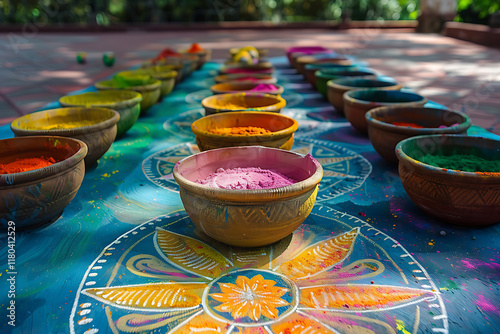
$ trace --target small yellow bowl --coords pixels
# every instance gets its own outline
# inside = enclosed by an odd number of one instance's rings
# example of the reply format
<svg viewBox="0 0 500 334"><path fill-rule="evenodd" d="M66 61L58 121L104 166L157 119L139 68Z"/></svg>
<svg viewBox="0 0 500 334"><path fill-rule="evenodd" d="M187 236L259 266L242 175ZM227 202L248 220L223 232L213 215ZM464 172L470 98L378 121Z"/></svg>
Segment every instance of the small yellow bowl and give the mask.
<svg viewBox="0 0 500 334"><path fill-rule="evenodd" d="M135 72L139 75L147 75L153 77L161 82L160 91L160 95L159 100L163 99L166 95L170 94L173 89L175 85L177 75L178 75L177 71L171 69L171 66L166 65L164 66L152 66L144 68L128 71L120 72L121 75L128 75L132 76Z"/></svg>
<svg viewBox="0 0 500 334"><path fill-rule="evenodd" d="M229 81L222 83L216 84L210 87L213 94L237 93L240 92L252 92L251 90L256 88L260 84L256 83L252 83L233 81ZM284 87L280 85L272 84L277 88L272 90L260 90L257 92L261 93L279 96L284 92Z"/></svg>
<svg viewBox="0 0 500 334"><path fill-rule="evenodd" d="M161 61L157 62L153 62L149 61L148 62L144 62L141 66L141 68L145 69L158 67L158 69L153 69L153 71L158 72L172 71L176 71L177 73L175 78L175 82L176 84L180 83L183 79L184 68L182 63L180 62L176 64L168 64Z"/></svg>
<svg viewBox="0 0 500 334"><path fill-rule="evenodd" d="M120 118L117 124L117 138L123 135L138 119L140 112L140 104L142 97L140 93L127 90L106 90L108 91L90 92L74 95L65 96L59 99L61 106L66 107L100 107L113 109L120 114Z"/></svg>
<svg viewBox="0 0 500 334"><path fill-rule="evenodd" d="M135 91L142 95L142 100L140 104L141 114L142 115L158 101L161 93L161 82L158 80L147 75L134 73L130 71L125 71L117 74L114 79L101 81L95 83L95 87L99 90L114 90L121 89Z"/></svg>
<svg viewBox="0 0 500 334"><path fill-rule="evenodd" d="M197 145L201 151L225 147L258 145L286 150L290 150L293 146L294 134L298 127L297 121L289 117L276 113L252 111L246 111L242 112L228 112L210 115L201 118L192 123L191 130L196 136ZM247 135L221 134L212 133L211 130L219 128L250 127L256 127L263 128L272 132L263 134Z"/></svg>
<svg viewBox="0 0 500 334"><path fill-rule="evenodd" d="M10 126L16 137L27 136L58 136L75 138L84 141L88 148L88 152L85 158L85 164L87 168L93 166L101 156L105 154L116 138L117 128L117 123L120 118L119 113L114 110L106 108L87 108L76 107L72 108L64 108L45 110L29 114L18 118L13 121Z"/></svg>
<svg viewBox="0 0 500 334"><path fill-rule="evenodd" d="M233 93L214 95L203 99L201 103L205 110L206 115L223 112L250 110L275 112L279 113L286 105L286 101L282 98L277 96L267 94L242 92L243 93Z"/></svg>

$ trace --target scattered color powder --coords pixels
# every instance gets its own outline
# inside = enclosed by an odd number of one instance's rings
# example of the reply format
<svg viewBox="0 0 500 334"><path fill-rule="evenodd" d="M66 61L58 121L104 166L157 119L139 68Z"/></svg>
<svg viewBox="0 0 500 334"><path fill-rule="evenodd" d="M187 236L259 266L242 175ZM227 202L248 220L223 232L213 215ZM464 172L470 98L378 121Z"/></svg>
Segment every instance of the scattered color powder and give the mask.
<svg viewBox="0 0 500 334"><path fill-rule="evenodd" d="M447 156L443 155L431 155L427 154L418 159L427 164L437 167L468 172L500 172L500 160L488 160L474 155L456 154Z"/></svg>
<svg viewBox="0 0 500 334"><path fill-rule="evenodd" d="M258 85L250 90L251 91L262 92L267 91L271 92L272 91L277 91L278 89L279 88L274 85L270 84L258 84Z"/></svg>
<svg viewBox="0 0 500 334"><path fill-rule="evenodd" d="M38 158L26 158L18 159L12 162L4 164L0 164L0 174L8 174L24 172L33 170L49 166L57 162L51 157L47 158L42 156Z"/></svg>
<svg viewBox="0 0 500 334"><path fill-rule="evenodd" d="M272 132L268 130L260 127L247 126L245 127L234 127L216 128L209 130L209 133L221 135L238 135L247 136L254 135L271 133Z"/></svg>
<svg viewBox="0 0 500 334"><path fill-rule="evenodd" d="M189 49L186 51L189 53L197 53L201 51L205 51L204 50L198 43L193 43Z"/></svg>
<svg viewBox="0 0 500 334"><path fill-rule="evenodd" d="M243 190L248 189L269 189L282 187L290 185L296 182L296 181L278 172L272 170L262 169L258 167L246 167L244 168L240 168L226 169L220 168L203 180L198 180L195 182L214 188Z"/></svg>
<svg viewBox="0 0 500 334"><path fill-rule="evenodd" d="M82 120L80 121L72 121L61 123L55 124L39 125L41 126L32 127L31 129L43 130L64 129L72 129L80 127L89 126L96 124L96 122L94 121L86 120Z"/></svg>
<svg viewBox="0 0 500 334"><path fill-rule="evenodd" d="M423 128L425 127L418 124L409 122L399 121L395 121L397 122L392 122L391 124L398 126L408 127L415 128Z"/></svg>

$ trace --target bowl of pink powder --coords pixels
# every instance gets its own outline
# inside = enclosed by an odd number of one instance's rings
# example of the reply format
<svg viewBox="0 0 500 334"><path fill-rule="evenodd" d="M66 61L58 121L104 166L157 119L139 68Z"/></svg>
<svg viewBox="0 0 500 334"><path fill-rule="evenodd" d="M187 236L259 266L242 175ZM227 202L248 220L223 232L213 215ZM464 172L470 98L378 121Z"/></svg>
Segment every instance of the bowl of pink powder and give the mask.
<svg viewBox="0 0 500 334"><path fill-rule="evenodd" d="M231 81L227 81L229 82L219 83L209 87L213 94L237 93L240 92L257 92L267 94L280 96L284 91L284 87L280 85L276 84L256 83L247 82Z"/></svg>
<svg viewBox="0 0 500 334"><path fill-rule="evenodd" d="M13 221L17 230L45 226L52 223L60 217L64 209L74 198L83 180L85 173L84 159L88 151L87 146L83 141L74 138L54 136L28 136L0 140L0 225L4 227L10 226L8 221Z"/></svg>
<svg viewBox="0 0 500 334"><path fill-rule="evenodd" d="M209 115L201 118L192 123L191 128L192 132L196 135L196 139L198 146L201 151L225 147L238 146L249 146L258 145L289 150L292 148L294 140L294 134L298 128L298 122L292 118L274 112L245 111L243 112L228 112Z"/></svg>
<svg viewBox="0 0 500 334"><path fill-rule="evenodd" d="M180 188L180 196L187 214L198 228L213 239L231 245L241 247L257 247L271 244L289 235L303 222L310 213L315 202L319 183L323 175L322 166L310 155L303 155L293 152L272 148L257 146L244 146L216 149L202 152L183 159L175 165L173 175Z"/></svg>
<svg viewBox="0 0 500 334"><path fill-rule="evenodd" d="M239 93L229 93L210 96L202 100L201 103L205 111L205 115L207 115L224 112L249 110L274 112L279 113L286 105L286 101L282 98L278 96L257 92L241 92Z"/></svg>

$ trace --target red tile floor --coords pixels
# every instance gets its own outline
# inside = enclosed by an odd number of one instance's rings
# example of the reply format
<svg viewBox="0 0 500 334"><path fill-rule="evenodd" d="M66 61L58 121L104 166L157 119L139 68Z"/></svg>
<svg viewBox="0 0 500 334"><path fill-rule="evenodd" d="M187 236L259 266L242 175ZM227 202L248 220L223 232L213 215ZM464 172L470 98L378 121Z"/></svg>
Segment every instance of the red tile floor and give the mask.
<svg viewBox="0 0 500 334"><path fill-rule="evenodd" d="M321 45L332 48L338 52L352 55L368 63L369 67L394 78L410 88L432 100L453 109L465 111L471 118L473 123L500 135L500 49L489 48L435 34L417 34L410 30L364 29L337 30L315 29L291 30L216 30L173 32L158 32L132 31L117 33L0 33L0 125L8 123L17 117L34 111L72 91L90 86L95 82L120 70L128 68L154 56L165 47L184 48L195 42L201 43L204 48L213 49L213 59L225 59L229 47L251 45L269 49L269 56L282 56L286 48L296 45ZM116 58L115 66L109 68L104 66L101 55L108 51L114 51ZM87 52L87 63L83 65L76 62L76 54L81 51Z"/></svg>

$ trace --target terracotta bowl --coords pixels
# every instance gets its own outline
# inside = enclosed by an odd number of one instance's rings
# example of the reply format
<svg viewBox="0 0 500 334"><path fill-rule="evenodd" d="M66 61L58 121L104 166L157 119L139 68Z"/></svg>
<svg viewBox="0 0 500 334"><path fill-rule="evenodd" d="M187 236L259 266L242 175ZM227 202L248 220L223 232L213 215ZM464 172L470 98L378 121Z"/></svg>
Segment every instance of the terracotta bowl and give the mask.
<svg viewBox="0 0 500 334"><path fill-rule="evenodd" d="M183 55L191 56L195 56L197 57L196 70L201 69L205 63L209 61L211 58L211 50L207 49L206 49L195 52L190 53L184 50L183 50L179 52Z"/></svg>
<svg viewBox="0 0 500 334"><path fill-rule="evenodd" d="M367 112L365 116L368 124L368 134L371 142L376 151L387 161L394 164L398 162L395 152L396 145L402 140L413 136L435 134L461 134L466 133L467 129L471 126L471 119L465 114L458 111L419 107L378 107ZM393 122L402 122L418 124L424 128L419 128L401 125L394 125Z"/></svg>
<svg viewBox="0 0 500 334"><path fill-rule="evenodd" d="M239 74L227 74L215 76L213 80L217 83L220 83L229 81L233 81L249 83L253 83L260 84L258 83L269 84L276 84L278 79L271 74L251 73L241 73Z"/></svg>
<svg viewBox="0 0 500 334"><path fill-rule="evenodd" d="M87 153L87 146L83 141L66 137L42 136L34 136L32 137L19 137L0 140L0 164L10 163L19 159L39 157L52 158L57 162L49 166L29 171L7 174L0 174L0 225L7 226L8 221L15 221L16 230L32 228L52 223L59 218L65 208L75 196L83 180L85 173L84 159Z"/></svg>
<svg viewBox="0 0 500 334"><path fill-rule="evenodd" d="M305 76L305 66L309 64L329 64L348 65L352 65L352 60L342 55L332 54L332 56L326 57L323 53L318 55L312 55L301 56L296 58L296 68L299 73Z"/></svg>
<svg viewBox="0 0 500 334"><path fill-rule="evenodd" d="M223 112L234 111L252 110L261 111L277 112L278 114L284 106L285 108L286 102L283 98L273 95L258 93L253 93L244 92L240 93L233 93L214 95L203 99L201 103L205 110L206 115Z"/></svg>
<svg viewBox="0 0 500 334"><path fill-rule="evenodd" d="M75 138L85 142L88 148L88 152L85 158L85 164L86 168L93 166L101 156L105 154L115 140L117 131L117 123L120 117L119 113L111 109L103 108L83 108L75 107L73 108L63 108L40 111L26 115L16 119L11 123L10 127L16 136L58 136ZM67 128L60 126L64 124Z"/></svg>
<svg viewBox="0 0 500 334"><path fill-rule="evenodd" d="M333 63L314 63L310 64L307 64L304 69L304 75L306 80L312 85L315 90L316 88L316 81L315 72L319 70L325 69L329 69L356 70L360 69L360 66L354 64L350 65L344 65Z"/></svg>
<svg viewBox="0 0 500 334"><path fill-rule="evenodd" d="M413 93L398 91L371 89L366 89L362 90L350 90L343 94L344 102L344 112L347 119L355 129L364 134L368 133L368 124L365 117L366 112L377 107L385 106L402 107L422 107L428 100L423 96Z"/></svg>
<svg viewBox="0 0 500 334"><path fill-rule="evenodd" d="M140 93L126 90L105 90L107 91L90 92L74 95L65 96L59 99L61 106L66 107L100 107L112 109L116 111L120 114L120 118L117 124L117 138L123 135L138 119L140 112L140 104L142 97Z"/></svg>
<svg viewBox="0 0 500 334"><path fill-rule="evenodd" d="M344 113L344 103L343 94L350 90L361 89L365 89L394 90L399 90L403 87L396 82L388 79L370 79L350 77L340 79L327 81L327 93L329 102L333 105L338 112L342 114Z"/></svg>
<svg viewBox="0 0 500 334"><path fill-rule="evenodd" d="M147 61L149 62L146 62L142 63L141 68L147 69L148 68L153 67L157 67L160 69L153 69L153 71L161 71L159 72L168 71L176 71L177 73L176 77L175 78L175 84L176 84L180 83L183 79L184 71L183 63L179 62L175 64L169 64L161 61L155 62Z"/></svg>
<svg viewBox="0 0 500 334"><path fill-rule="evenodd" d="M234 66L226 66L222 67L219 71L220 74L251 74L255 73L266 74L272 74L274 71L272 64L268 63L270 64L265 64L245 65L236 67Z"/></svg>
<svg viewBox="0 0 500 334"><path fill-rule="evenodd" d="M251 111L245 111L243 112L227 112L206 116L193 122L191 126L192 132L196 135L196 139L198 146L201 151L225 147L258 145L288 150L292 149L294 138L294 134L298 127L297 121L291 118L278 113ZM210 130L218 128L249 127L247 126L258 127L271 131L271 133L248 135L220 134L210 132Z"/></svg>
<svg viewBox="0 0 500 334"><path fill-rule="evenodd" d="M399 162L399 172L403 186L411 200L426 212L447 222L454 224L474 227L489 225L500 222L500 170L488 172L469 172L434 166L421 162L424 155L472 155L489 160L500 161L500 142L492 139L459 135L427 135L408 138L400 142L395 149Z"/></svg>
<svg viewBox="0 0 500 334"><path fill-rule="evenodd" d="M213 94L237 93L238 92L251 92L251 90L256 88L260 84L256 83L251 83L235 81L229 81L222 83L216 84L210 87ZM284 91L284 87L276 84L271 84L277 89L260 90L257 92L261 93L280 96Z"/></svg>
<svg viewBox="0 0 500 334"><path fill-rule="evenodd" d="M162 66L156 65L158 66L152 66L131 71L121 72L122 74L127 72L134 73L142 74L146 74L161 82L159 100L163 99L166 95L170 94L173 89L175 85L177 76L178 76L178 72L171 69L171 66L166 65Z"/></svg>
<svg viewBox="0 0 500 334"><path fill-rule="evenodd" d="M333 53L332 49L325 48L321 46L299 46L297 47L292 47L286 50L286 54L290 64L292 67L296 68L296 58L306 55L322 54L326 54Z"/></svg>
<svg viewBox="0 0 500 334"><path fill-rule="evenodd" d="M377 77L376 73L373 70L365 68L366 69L322 69L315 72L316 84L316 90L326 99L328 99L328 95L327 82L331 80L335 80L344 78L348 77L352 77L368 79L376 79Z"/></svg>
<svg viewBox="0 0 500 334"><path fill-rule="evenodd" d="M132 81L126 81L120 82L115 79L100 81L95 83L95 87L99 90L103 91L106 90L114 90L121 89L135 91L142 95L142 99L140 103L140 111L141 116L159 100L161 92L161 81L158 80L149 76L147 79L142 80L143 82L139 84L132 83ZM138 75L130 70L116 74L119 76L123 76L127 80L131 80L130 78L136 77Z"/></svg>
<svg viewBox="0 0 500 334"><path fill-rule="evenodd" d="M256 247L271 244L287 236L300 226L312 210L323 173L322 167L311 155L303 156L294 152L259 146L246 146L224 148L202 152L183 159L175 165L173 175L180 187L180 196L188 215L197 227L209 236L219 241L230 245L242 247ZM291 185L273 189L241 190L213 188L194 182L205 178L220 168L236 168L238 167L258 167L279 172L298 181Z"/></svg>

